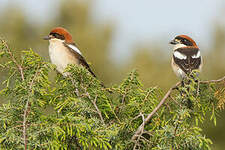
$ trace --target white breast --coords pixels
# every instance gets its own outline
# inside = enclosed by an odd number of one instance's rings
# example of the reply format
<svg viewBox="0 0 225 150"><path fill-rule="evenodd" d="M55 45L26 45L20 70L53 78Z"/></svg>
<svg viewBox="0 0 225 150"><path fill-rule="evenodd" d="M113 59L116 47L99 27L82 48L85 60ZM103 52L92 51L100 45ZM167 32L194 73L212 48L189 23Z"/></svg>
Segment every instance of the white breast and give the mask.
<svg viewBox="0 0 225 150"><path fill-rule="evenodd" d="M75 58L74 59L72 55L71 57L71 54L68 49L64 46L61 40L51 40L49 46L49 53L50 59L52 63L52 64L56 65L56 67L57 71L58 71L62 74L66 76L67 75L64 71L68 64L74 64L76 63Z"/></svg>

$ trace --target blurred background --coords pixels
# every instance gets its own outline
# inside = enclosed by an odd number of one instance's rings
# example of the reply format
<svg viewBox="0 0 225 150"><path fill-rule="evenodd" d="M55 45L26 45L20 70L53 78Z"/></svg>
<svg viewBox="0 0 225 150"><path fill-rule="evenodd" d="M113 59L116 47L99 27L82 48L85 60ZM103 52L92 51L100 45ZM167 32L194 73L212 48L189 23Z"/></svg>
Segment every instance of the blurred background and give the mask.
<svg viewBox="0 0 225 150"><path fill-rule="evenodd" d="M53 27L61 26L69 30L72 34L74 40L98 77L101 80L107 85L119 84L127 75L132 69L137 69L144 87L157 86L164 90L166 90L178 81L171 68L170 63L172 48L168 43L177 35L182 34L187 34L195 40L200 48L204 59L204 65L201 77L203 80L220 78L225 75L225 0L207 0L201 1L191 0L187 1L173 0L168 1L162 0L155 1L151 0L132 1L128 0L114 0L110 1L102 0L42 0L37 1L17 0L12 1L6 0L0 0L0 36L7 40L14 51L19 55L22 50L32 49L39 54L46 60L49 61L48 52L48 43L41 38L48 34ZM204 124L204 134L213 140L213 150L225 150L225 111L218 114L217 126L215 127L212 122L206 121ZM6 73L0 70L0 81L4 80Z"/></svg>

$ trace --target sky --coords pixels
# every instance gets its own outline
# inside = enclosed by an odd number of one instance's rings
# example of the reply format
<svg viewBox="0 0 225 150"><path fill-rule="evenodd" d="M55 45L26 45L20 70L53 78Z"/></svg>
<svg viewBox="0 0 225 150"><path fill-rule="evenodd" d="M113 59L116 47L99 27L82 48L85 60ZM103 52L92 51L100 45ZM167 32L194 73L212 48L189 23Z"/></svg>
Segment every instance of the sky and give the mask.
<svg viewBox="0 0 225 150"><path fill-rule="evenodd" d="M110 19L114 19L118 24L116 39L113 44L112 47L124 55L128 54L129 49L133 44L142 43L142 41L149 41L158 43L166 50L170 48L168 42L173 39L177 35L182 34L186 34L192 37L199 44L200 48L204 49L208 49L211 43L210 42L212 34L213 26L215 21L220 21L222 10L225 6L225 2L222 0L190 0L186 1L182 0L168 0L170 1L162 0L141 0L137 1L131 0L113 0L109 1L103 0L98 0L95 8L97 21L98 20L105 22ZM125 49L124 51L120 52L120 49Z"/></svg>
<svg viewBox="0 0 225 150"><path fill-rule="evenodd" d="M92 16L96 24L107 24L107 22L115 22L116 31L111 46L111 50L113 57L120 59L130 55L131 47L145 43L150 43L155 42L165 49L169 49L168 42L173 39L177 35L182 34L186 34L192 37L202 49L209 49L212 35L213 26L215 22L225 22L220 18L225 17L220 14L224 14L223 8L225 8L225 0L190 0L186 1L182 0L140 0L93 0ZM13 2L8 0L0 0L0 9L4 9L5 6L11 3L15 3L22 7L30 21L36 24L44 22L57 15L57 10L60 4L60 0L14 0Z"/></svg>

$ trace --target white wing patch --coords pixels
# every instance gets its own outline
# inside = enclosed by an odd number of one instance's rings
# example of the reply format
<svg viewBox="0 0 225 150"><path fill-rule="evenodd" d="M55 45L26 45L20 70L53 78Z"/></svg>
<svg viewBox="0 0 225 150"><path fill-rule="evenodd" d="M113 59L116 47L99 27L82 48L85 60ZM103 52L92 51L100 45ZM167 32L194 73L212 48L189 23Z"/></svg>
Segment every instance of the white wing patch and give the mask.
<svg viewBox="0 0 225 150"><path fill-rule="evenodd" d="M187 55L186 57L185 55L180 53L181 52L175 51L173 55L177 58L180 59L187 59Z"/></svg>
<svg viewBox="0 0 225 150"><path fill-rule="evenodd" d="M198 51L197 54L193 55L192 58L198 58L202 55L200 55L200 51Z"/></svg>
<svg viewBox="0 0 225 150"><path fill-rule="evenodd" d="M82 55L82 54L78 48L74 45L70 44L67 44L68 46L69 47L73 50L81 55Z"/></svg>

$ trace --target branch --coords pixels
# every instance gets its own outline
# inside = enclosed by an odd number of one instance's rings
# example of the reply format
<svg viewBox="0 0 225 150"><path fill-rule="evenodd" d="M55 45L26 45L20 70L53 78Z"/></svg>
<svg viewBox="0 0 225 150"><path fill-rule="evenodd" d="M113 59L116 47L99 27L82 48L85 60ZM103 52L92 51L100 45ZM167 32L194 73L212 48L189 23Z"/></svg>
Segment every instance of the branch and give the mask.
<svg viewBox="0 0 225 150"><path fill-rule="evenodd" d="M24 145L24 149L27 150L27 142L26 129L27 123L26 125L27 119L27 117L29 109L29 100L27 100L24 111L23 120L23 137Z"/></svg>
<svg viewBox="0 0 225 150"><path fill-rule="evenodd" d="M164 103L170 96L171 92L179 86L181 82L176 83L173 87L171 87L165 95L160 102L155 108L147 117L143 122L138 128L134 135L132 137L133 142L135 139L136 141L138 137L140 137L144 128L145 124L147 124L155 113L157 112ZM211 83L215 83L225 81L225 76L221 78L216 80L200 81L199 83L207 84Z"/></svg>
<svg viewBox="0 0 225 150"><path fill-rule="evenodd" d="M11 58L11 59L17 67L20 73L22 81L24 81L24 75L22 66L16 61L16 59L10 49L7 43L2 39L0 39L3 45L5 46L6 50L10 56ZM24 145L24 149L27 150L27 141L26 130L26 126L27 118L26 120L29 110L29 101L27 100L25 107L24 113L23 116L23 137Z"/></svg>
<svg viewBox="0 0 225 150"><path fill-rule="evenodd" d="M85 96L87 96L90 100L91 102L94 106L96 110L96 111L98 114L100 118L102 123L105 124L104 121L103 116L102 118L102 114L98 107L96 103L98 95L96 95L94 100L91 100L91 96L90 95L87 91L87 88L82 86L81 84L82 89L83 88L85 92ZM81 96L79 92L78 87L77 87L75 82L71 76L69 74L69 77L71 81L75 88L75 92L78 98L79 97ZM83 80L82 76L81 79L82 80Z"/></svg>
<svg viewBox="0 0 225 150"><path fill-rule="evenodd" d="M144 129L145 128L141 128L140 133L137 137L136 136L137 141L135 141L135 146L134 144L133 150L136 150L136 148L139 144L138 141L140 140L142 133L143 135ZM142 125L144 126L145 119L143 114L142 113L138 114L142 117L142 121L143 121Z"/></svg>
<svg viewBox="0 0 225 150"><path fill-rule="evenodd" d="M14 62L18 69L20 73L22 81L24 81L24 75L22 66L19 64L18 63L15 58L10 49L7 43L2 39L0 39L3 44L6 48L8 53L10 56L13 62Z"/></svg>
<svg viewBox="0 0 225 150"><path fill-rule="evenodd" d="M215 83L225 81L225 76L222 77L222 78L215 80L201 81L199 82L204 84Z"/></svg>
<svg viewBox="0 0 225 150"><path fill-rule="evenodd" d="M94 100L91 100L91 101L95 108L100 118L102 123L105 124L104 121L104 120L102 116L101 112L98 108L97 104L96 103L98 95L96 95Z"/></svg>
<svg viewBox="0 0 225 150"><path fill-rule="evenodd" d="M173 90L177 88L180 84L182 82L180 82L176 83L173 87L171 87L165 95L160 102L150 114L145 118L143 122L138 128L134 135L132 136L132 140L135 140L141 135L144 128L144 125L148 123L152 117L159 109L164 103L168 98Z"/></svg>
<svg viewBox="0 0 225 150"><path fill-rule="evenodd" d="M29 96L28 99L26 102L26 103L23 116L23 137L24 145L24 149L27 150L27 131L26 133L27 128L26 130L27 124L27 117L30 111L30 107ZM40 66L38 66L38 68L32 79L29 86L30 93L32 93L32 87L34 83L34 82L38 75L41 71L41 69L39 69Z"/></svg>
<svg viewBox="0 0 225 150"><path fill-rule="evenodd" d="M79 96L80 98L80 94L77 86L74 80L71 75L70 73L68 76L70 79L72 83L75 88L75 92L78 98Z"/></svg>

